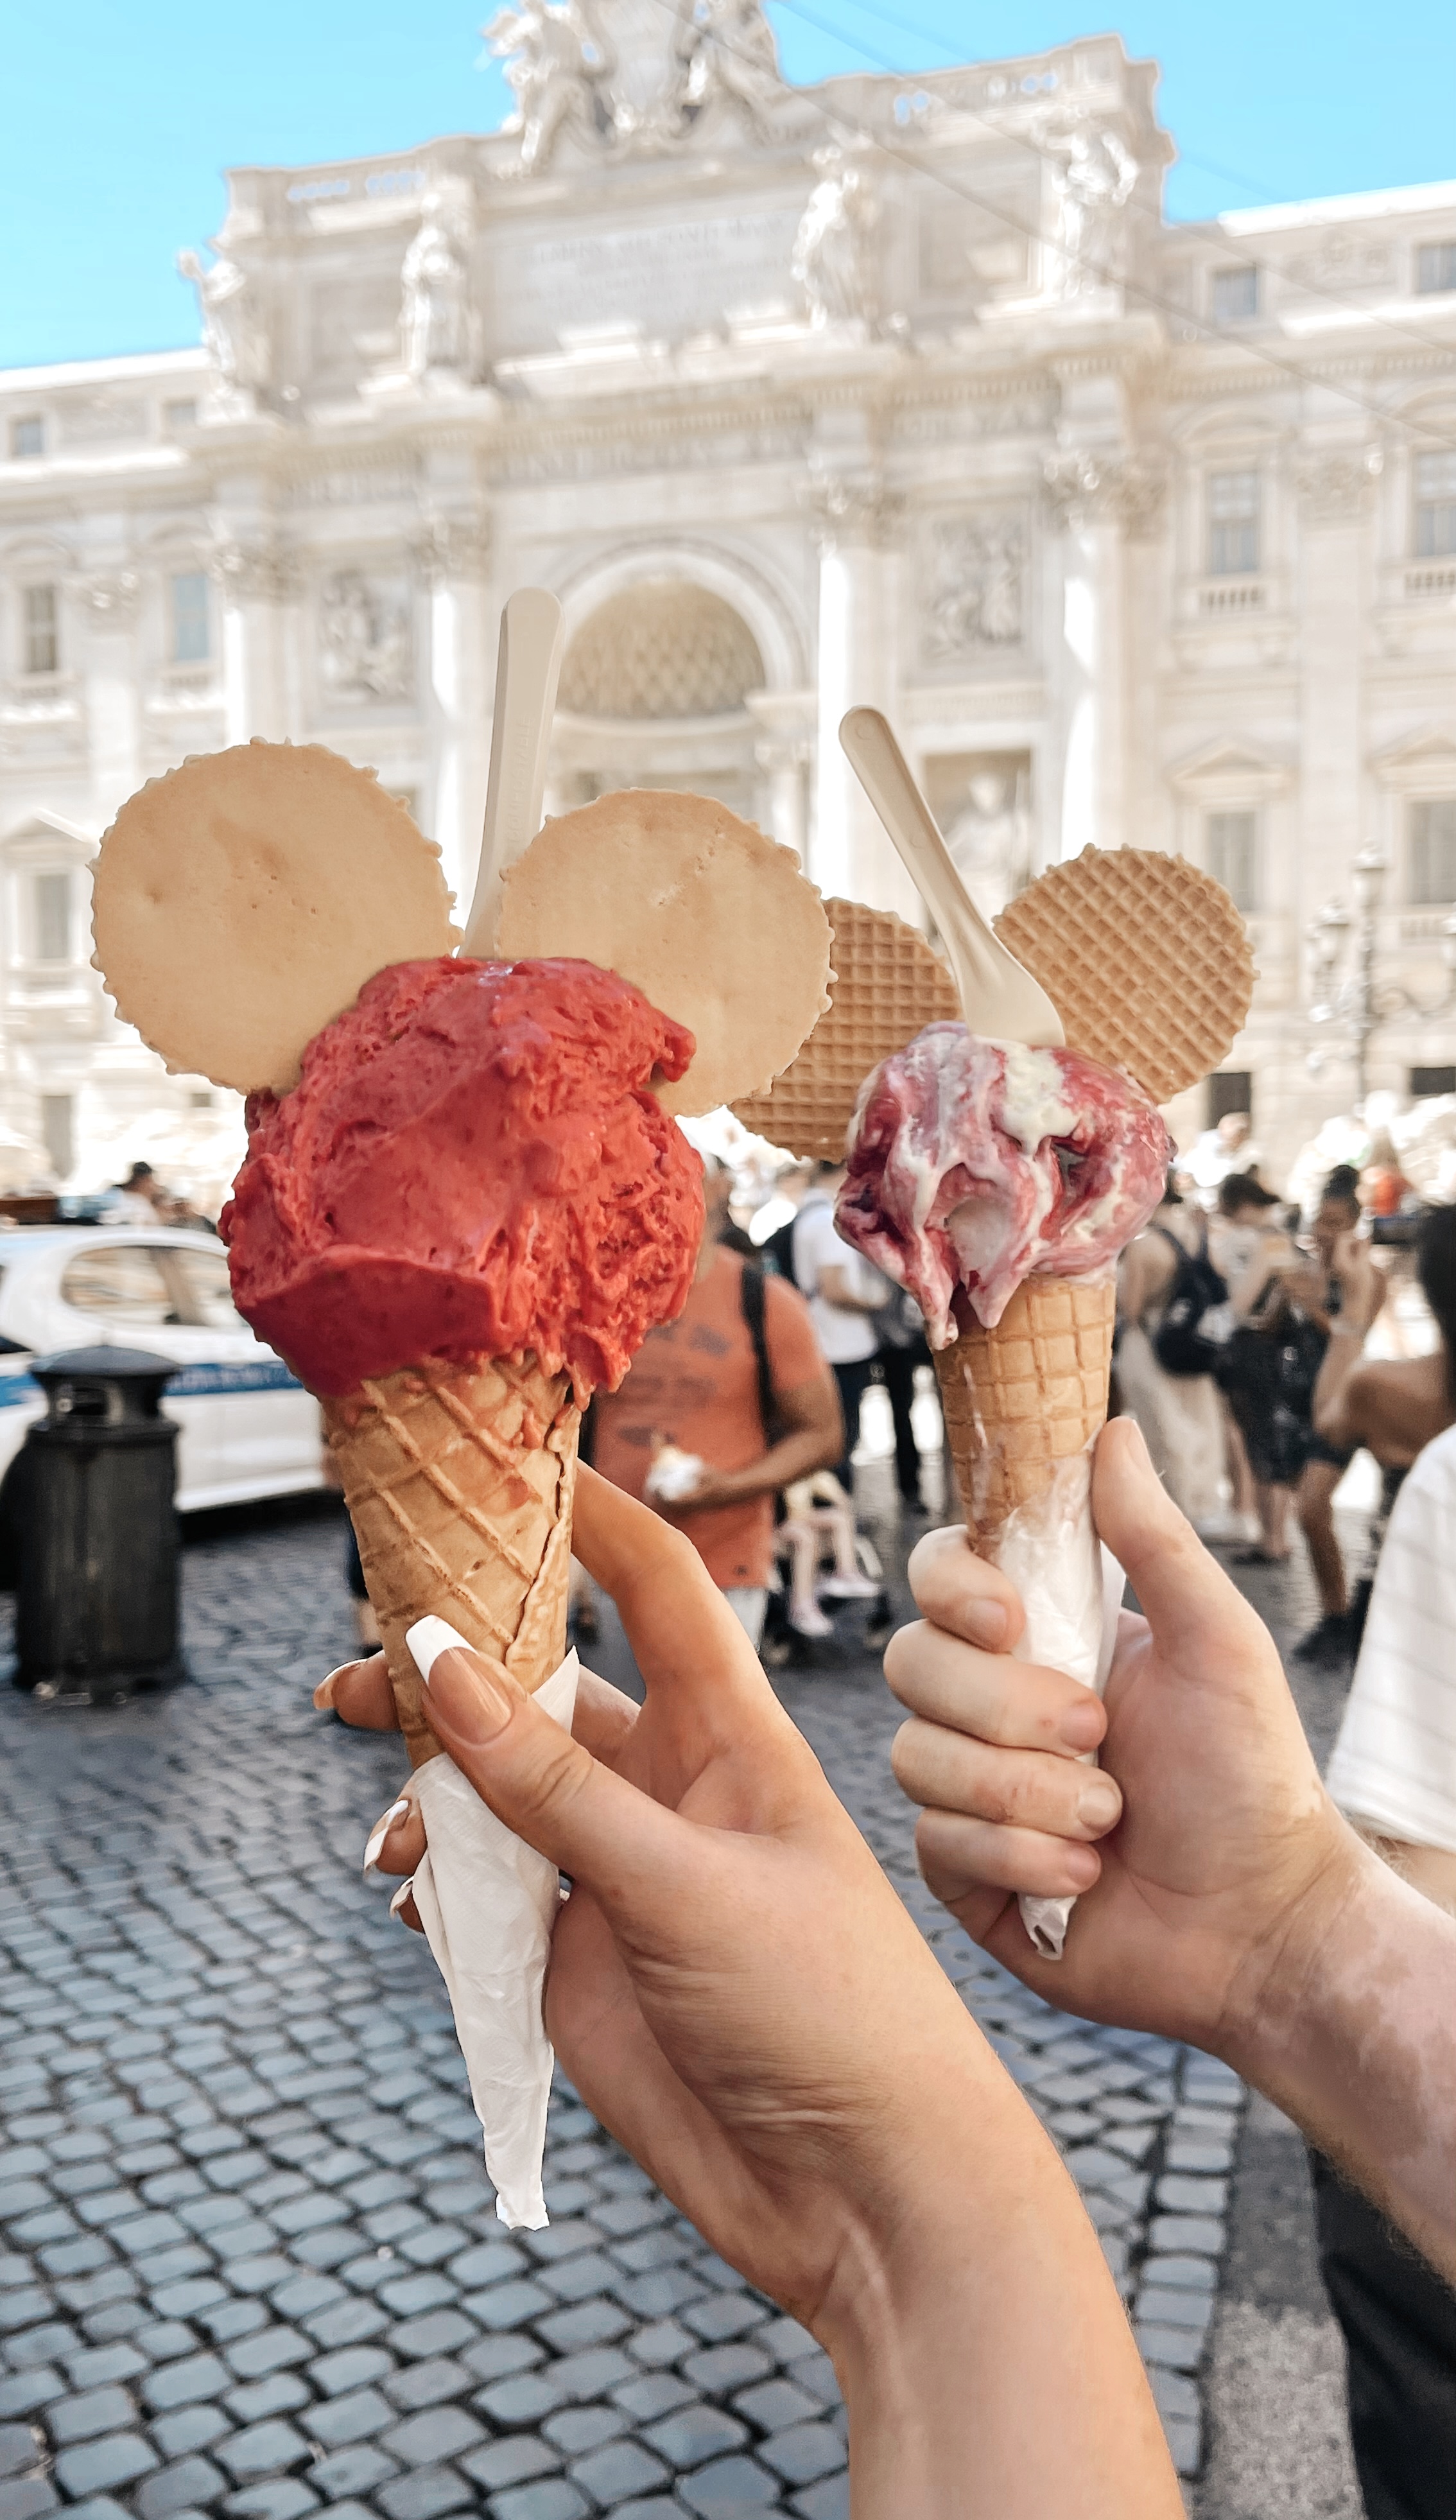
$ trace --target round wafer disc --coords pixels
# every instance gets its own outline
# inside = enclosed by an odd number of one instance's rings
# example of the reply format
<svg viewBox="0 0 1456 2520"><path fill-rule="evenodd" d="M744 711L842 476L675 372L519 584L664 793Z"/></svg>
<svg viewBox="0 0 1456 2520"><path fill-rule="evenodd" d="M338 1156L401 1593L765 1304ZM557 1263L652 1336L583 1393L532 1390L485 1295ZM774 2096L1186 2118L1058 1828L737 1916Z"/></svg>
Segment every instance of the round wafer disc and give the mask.
<svg viewBox="0 0 1456 2520"><path fill-rule="evenodd" d="M671 791L623 789L550 822L505 874L496 951L508 959L578 956L632 981L657 1009L691 1029L698 1048L684 1078L660 1088L665 1109L687 1117L763 1090L787 1065L828 1003L829 924L817 892L802 876L796 856L709 797Z"/></svg>
<svg viewBox="0 0 1456 2520"><path fill-rule="evenodd" d="M358 769L323 746L254 742L193 759L133 794L103 838L94 878L95 964L121 1014L176 1072L200 1074L243 1092L293 1085L307 1041L353 1002L364 982L388 964L448 954L457 940L438 851L370 772Z"/></svg>
<svg viewBox="0 0 1456 2520"><path fill-rule="evenodd" d="M1256 973L1244 921L1224 887L1182 858L1127 846L1108 852L1089 846L1076 859L1054 866L1012 901L993 923L1001 940L1050 995L1064 1022L1067 1045L1105 1065L1125 1069L1160 1104L1199 1081L1223 1060L1248 1015Z"/></svg>
<svg viewBox="0 0 1456 2520"><path fill-rule="evenodd" d="M840 1160L861 1083L869 1071L931 1022L960 1019L961 1011L951 974L921 934L893 915L857 902L832 899L825 904L832 931L832 1002L796 1058L768 1094L738 1100L733 1110L745 1126L802 1158Z"/></svg>

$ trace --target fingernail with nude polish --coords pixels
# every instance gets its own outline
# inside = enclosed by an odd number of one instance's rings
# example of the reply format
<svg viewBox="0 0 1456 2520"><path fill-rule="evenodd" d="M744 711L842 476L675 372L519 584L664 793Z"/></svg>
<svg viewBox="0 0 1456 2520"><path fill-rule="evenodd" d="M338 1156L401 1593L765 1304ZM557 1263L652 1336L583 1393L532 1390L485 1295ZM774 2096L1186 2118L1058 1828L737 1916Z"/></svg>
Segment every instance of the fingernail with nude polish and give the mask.
<svg viewBox="0 0 1456 2520"><path fill-rule="evenodd" d="M414 1624L407 1633L406 1643L420 1674L431 1713L464 1746L485 1746L503 1731L514 1712L513 1701L488 1673L482 1660L447 1622L431 1615Z"/></svg>
<svg viewBox="0 0 1456 2520"><path fill-rule="evenodd" d="M1104 1725L1099 1703L1089 1695L1066 1708L1058 1726L1058 1738L1069 1747L1081 1753L1096 1748L1103 1736Z"/></svg>
<svg viewBox="0 0 1456 2520"><path fill-rule="evenodd" d="M367 1874L375 1868L387 1839L411 1807L409 1797L400 1797L381 1817L369 1836L365 1851L363 1868Z"/></svg>
<svg viewBox="0 0 1456 2520"><path fill-rule="evenodd" d="M323 1711L332 1709L334 1705L334 1694L336 1684L346 1672L353 1668L352 1663L334 1668L317 1687L313 1693L313 1704L316 1710Z"/></svg>
<svg viewBox="0 0 1456 2520"><path fill-rule="evenodd" d="M394 1893L389 1903L389 1912L391 1916L408 1922L404 1914L405 1909L413 1903L413 1877L401 1883Z"/></svg>
<svg viewBox="0 0 1456 2520"><path fill-rule="evenodd" d="M1122 1814L1122 1799L1115 1785L1104 1778L1089 1782L1082 1790L1078 1802L1078 1816L1083 1826L1099 1833L1112 1826Z"/></svg>
<svg viewBox="0 0 1456 2520"><path fill-rule="evenodd" d="M967 1641L990 1651L1000 1647L1005 1642L1008 1621L1006 1609L1000 1602L986 1598L976 1598L967 1603L963 1616L963 1632Z"/></svg>

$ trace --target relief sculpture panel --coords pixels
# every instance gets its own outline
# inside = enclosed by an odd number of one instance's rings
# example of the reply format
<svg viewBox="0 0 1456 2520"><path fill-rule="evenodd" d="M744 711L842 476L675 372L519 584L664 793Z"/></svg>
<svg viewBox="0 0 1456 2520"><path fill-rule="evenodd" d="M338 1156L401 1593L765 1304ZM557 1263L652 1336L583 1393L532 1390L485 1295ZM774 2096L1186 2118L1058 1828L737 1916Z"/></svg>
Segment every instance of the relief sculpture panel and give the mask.
<svg viewBox="0 0 1456 2520"><path fill-rule="evenodd" d="M1021 509L991 510L973 516L933 519L927 530L921 632L922 662L944 666L1021 647L1026 631L1027 520Z"/></svg>

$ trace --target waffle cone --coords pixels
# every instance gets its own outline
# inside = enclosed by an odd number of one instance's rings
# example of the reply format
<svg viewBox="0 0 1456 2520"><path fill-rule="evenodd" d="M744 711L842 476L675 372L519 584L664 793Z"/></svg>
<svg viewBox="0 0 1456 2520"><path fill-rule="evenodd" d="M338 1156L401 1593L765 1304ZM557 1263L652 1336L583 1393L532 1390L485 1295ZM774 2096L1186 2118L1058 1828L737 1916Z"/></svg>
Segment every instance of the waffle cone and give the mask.
<svg viewBox="0 0 1456 2520"><path fill-rule="evenodd" d="M426 1722L419 1674L404 1641L408 1628L426 1613L446 1617L472 1646L500 1661L533 1692L564 1658L572 1505L580 1416L566 1375L549 1375L528 1356L460 1367L435 1359L363 1384L346 1398L323 1400L326 1429L357 1538L368 1593L377 1617L400 1721L413 1765L420 1766L440 1748Z"/></svg>
<svg viewBox="0 0 1456 2520"><path fill-rule="evenodd" d="M1099 1432L1107 1417L1116 1293L1112 1275L1098 1281L1031 1277L1017 1289L993 1330L972 1321L953 1343L935 1354L947 1435L968 1526L985 1553L993 1553L994 1537L1016 1509L1034 1502L1053 1485L1060 1463L1081 1454Z"/></svg>
<svg viewBox="0 0 1456 2520"><path fill-rule="evenodd" d="M994 922L997 936L1049 994L1063 1021L1068 1046L1109 1067L1125 1069L1160 1104L1196 1083L1224 1060L1248 1014L1256 973L1244 921L1224 887L1183 859L1130 846L1108 851L1087 847L1077 859L1054 866L1013 900Z"/></svg>
<svg viewBox="0 0 1456 2520"><path fill-rule="evenodd" d="M732 1107L743 1125L802 1158L843 1159L847 1133L864 1078L880 1061L904 1046L931 1021L960 1019L959 1001L949 969L918 931L892 915L857 902L833 899L824 902L832 932L831 1003L791 1063L766 1093L738 1100Z"/></svg>

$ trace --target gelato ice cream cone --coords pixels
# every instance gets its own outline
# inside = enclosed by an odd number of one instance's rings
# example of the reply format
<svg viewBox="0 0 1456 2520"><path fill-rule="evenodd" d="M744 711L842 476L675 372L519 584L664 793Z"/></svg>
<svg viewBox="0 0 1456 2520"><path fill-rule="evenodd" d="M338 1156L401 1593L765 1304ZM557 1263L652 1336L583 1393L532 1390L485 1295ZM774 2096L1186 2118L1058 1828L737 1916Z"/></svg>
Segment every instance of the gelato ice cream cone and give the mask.
<svg viewBox="0 0 1456 2520"><path fill-rule="evenodd" d="M413 1764L419 1768L440 1749L424 1717L419 1675L405 1641L408 1629L427 1612L444 1615L468 1644L502 1662L532 1693L558 1669L565 1654L571 1517L580 1418L567 1373L548 1374L530 1354L467 1366L435 1359L362 1383L355 1393L323 1401L326 1428L357 1537L367 1589L377 1617L401 1726Z"/></svg>
<svg viewBox="0 0 1456 2520"><path fill-rule="evenodd" d="M949 1445L967 1520L981 1552L994 1556L999 1533L1017 1509L1037 1506L1056 1482L1063 1463L1085 1458L1107 1417L1115 1308L1115 1280L1110 1276L1090 1280L1026 1279L1014 1293L993 1329L969 1317L954 1343L934 1352Z"/></svg>

